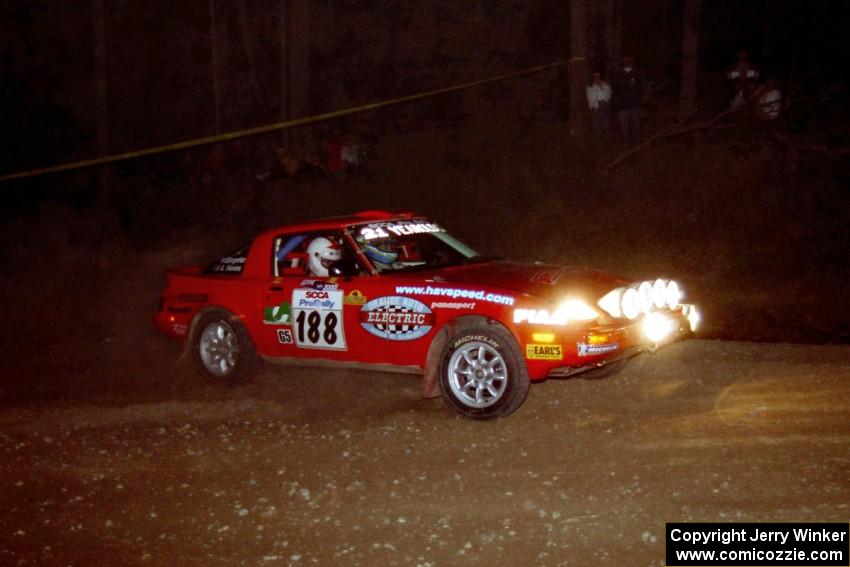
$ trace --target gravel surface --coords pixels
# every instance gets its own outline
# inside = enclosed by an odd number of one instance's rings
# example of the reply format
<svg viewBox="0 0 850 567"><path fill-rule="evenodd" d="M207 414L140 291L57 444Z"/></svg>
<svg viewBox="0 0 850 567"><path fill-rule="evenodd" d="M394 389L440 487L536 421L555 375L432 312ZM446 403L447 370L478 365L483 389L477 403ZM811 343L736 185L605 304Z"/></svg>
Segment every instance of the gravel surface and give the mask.
<svg viewBox="0 0 850 567"><path fill-rule="evenodd" d="M850 347L772 345L693 340L636 359L619 374L605 380L552 380L533 386L527 402L514 416L493 423L459 419L439 400L418 400L418 379L405 375L268 367L251 385L224 391L198 383L184 363L174 364L174 352L164 351L145 368L133 368L138 386L7 408L0 415L0 565L156 565L664 565L664 522L685 521L849 521L850 505Z"/></svg>

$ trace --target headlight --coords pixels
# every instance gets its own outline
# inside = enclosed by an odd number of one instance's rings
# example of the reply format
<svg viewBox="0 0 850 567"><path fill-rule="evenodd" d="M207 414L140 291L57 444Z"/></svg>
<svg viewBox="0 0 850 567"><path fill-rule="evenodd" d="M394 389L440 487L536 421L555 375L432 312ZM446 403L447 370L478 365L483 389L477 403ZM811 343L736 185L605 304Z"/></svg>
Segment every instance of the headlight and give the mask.
<svg viewBox="0 0 850 567"><path fill-rule="evenodd" d="M574 321L584 321L596 319L600 314L585 302L578 299L571 299L562 303L554 313L552 317L552 322L556 324L565 324Z"/></svg>
<svg viewBox="0 0 850 567"><path fill-rule="evenodd" d="M669 335L672 330L672 325L670 319L661 313L655 312L646 315L643 320L643 328L644 334L648 340L657 343L662 341Z"/></svg>
<svg viewBox="0 0 850 567"><path fill-rule="evenodd" d="M621 302L624 291L624 288L617 288L609 292L598 301L597 305L608 313L613 317L618 318L623 316L621 308Z"/></svg>
<svg viewBox="0 0 850 567"><path fill-rule="evenodd" d="M629 288L622 294L621 303L621 311L623 315L630 319L634 319L639 315L640 311L638 303L638 292L633 288Z"/></svg>
<svg viewBox="0 0 850 567"><path fill-rule="evenodd" d="M653 285L652 292L652 301L655 308L660 309L665 307L666 303L666 298L667 282L662 279L656 279Z"/></svg>
<svg viewBox="0 0 850 567"><path fill-rule="evenodd" d="M701 321L701 316L696 306L692 305L687 315L690 326L691 332L695 333Z"/></svg>
<svg viewBox="0 0 850 567"><path fill-rule="evenodd" d="M644 281L639 285L637 290L638 298L638 307L641 312L647 313L652 310L653 301L652 297L653 293L653 284L647 281Z"/></svg>
<svg viewBox="0 0 850 567"><path fill-rule="evenodd" d="M682 297L682 293L679 286L677 282L671 279L667 284L666 289L666 302L668 307L672 309L677 306L680 302Z"/></svg>

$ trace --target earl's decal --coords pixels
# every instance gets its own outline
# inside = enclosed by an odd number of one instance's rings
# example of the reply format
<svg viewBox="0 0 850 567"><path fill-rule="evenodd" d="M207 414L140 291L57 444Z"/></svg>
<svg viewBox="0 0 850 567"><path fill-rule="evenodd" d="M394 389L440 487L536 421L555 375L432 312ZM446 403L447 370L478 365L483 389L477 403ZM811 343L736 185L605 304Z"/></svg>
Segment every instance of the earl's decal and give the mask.
<svg viewBox="0 0 850 567"><path fill-rule="evenodd" d="M528 359L543 360L563 360L563 352L562 345L554 344L536 344L532 343L527 345L526 350L526 356Z"/></svg>

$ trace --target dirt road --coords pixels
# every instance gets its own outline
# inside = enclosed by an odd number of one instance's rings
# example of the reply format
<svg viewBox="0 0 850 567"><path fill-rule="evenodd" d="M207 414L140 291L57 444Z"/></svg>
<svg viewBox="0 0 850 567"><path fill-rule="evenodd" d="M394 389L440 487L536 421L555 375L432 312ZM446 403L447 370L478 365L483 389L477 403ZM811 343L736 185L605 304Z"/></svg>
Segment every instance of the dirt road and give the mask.
<svg viewBox="0 0 850 567"><path fill-rule="evenodd" d="M458 419L438 400L418 400L418 381L407 375L269 368L252 384L236 390L218 390L190 381L187 368L161 362L148 372L164 372L143 402L133 393L9 408L0 413L0 563L7 565L62 564L99 565L663 565L665 521L849 521L850 510L850 348L690 341L633 361L621 374L602 381L554 380L533 386L527 403L509 419L484 423ZM192 385L175 389L162 386L183 379Z"/></svg>

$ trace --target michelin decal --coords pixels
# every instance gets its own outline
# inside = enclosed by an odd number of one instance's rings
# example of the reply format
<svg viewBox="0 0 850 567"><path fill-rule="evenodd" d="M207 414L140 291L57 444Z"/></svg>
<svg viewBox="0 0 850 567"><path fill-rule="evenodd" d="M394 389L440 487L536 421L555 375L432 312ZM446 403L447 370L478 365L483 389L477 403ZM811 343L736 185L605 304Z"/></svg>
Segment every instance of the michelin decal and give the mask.
<svg viewBox="0 0 850 567"><path fill-rule="evenodd" d="M577 348L578 356L583 357L593 356L610 353L619 349L619 343L598 344L581 343L577 343Z"/></svg>

